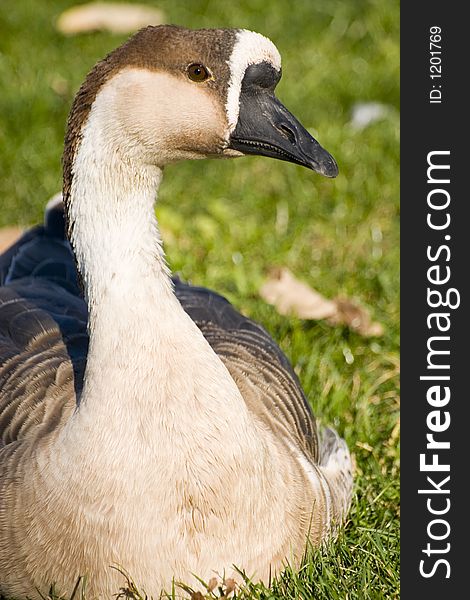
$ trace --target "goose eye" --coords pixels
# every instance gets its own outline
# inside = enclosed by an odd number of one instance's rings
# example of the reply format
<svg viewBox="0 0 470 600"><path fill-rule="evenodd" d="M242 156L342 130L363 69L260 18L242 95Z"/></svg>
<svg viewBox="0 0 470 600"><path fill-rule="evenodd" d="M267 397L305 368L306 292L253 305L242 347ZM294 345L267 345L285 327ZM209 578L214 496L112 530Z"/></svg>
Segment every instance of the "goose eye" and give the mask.
<svg viewBox="0 0 470 600"><path fill-rule="evenodd" d="M191 80L197 82L201 82L205 81L211 77L210 73L204 65L195 63L188 66L187 70L188 76Z"/></svg>

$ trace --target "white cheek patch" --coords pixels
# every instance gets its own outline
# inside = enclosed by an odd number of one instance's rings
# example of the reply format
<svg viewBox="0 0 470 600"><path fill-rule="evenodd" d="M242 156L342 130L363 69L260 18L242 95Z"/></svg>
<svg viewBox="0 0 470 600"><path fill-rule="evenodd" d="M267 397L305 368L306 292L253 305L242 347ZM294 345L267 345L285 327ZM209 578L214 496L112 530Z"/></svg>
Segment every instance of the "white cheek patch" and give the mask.
<svg viewBox="0 0 470 600"><path fill-rule="evenodd" d="M275 45L267 38L260 34L247 30L241 30L237 32L236 41L231 55L228 61L231 75L229 83L226 105L226 111L229 127L229 136L235 128L238 120L239 112L239 100L242 82L246 69L250 65L265 62L270 63L278 72L281 68L281 57Z"/></svg>

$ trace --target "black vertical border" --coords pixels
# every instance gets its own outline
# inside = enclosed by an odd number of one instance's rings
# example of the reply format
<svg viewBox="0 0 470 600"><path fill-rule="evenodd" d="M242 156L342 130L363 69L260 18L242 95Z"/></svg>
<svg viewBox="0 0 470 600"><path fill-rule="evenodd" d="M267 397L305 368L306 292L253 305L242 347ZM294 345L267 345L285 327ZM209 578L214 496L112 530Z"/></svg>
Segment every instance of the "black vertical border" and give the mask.
<svg viewBox="0 0 470 600"><path fill-rule="evenodd" d="M470 261L470 201L467 180L470 173L470 133L468 99L470 27L463 13L463 5L433 0L422 3L401 3L401 333L402 392L401 421L402 506L401 511L401 597L405 600L425 599L470 598L469 583L470 569L468 565L470 529L470 436L468 415L470 400L465 380L470 371L469 355L470 317L467 313ZM441 488L449 488L449 494L418 494L418 489L432 488L425 478L433 474L420 472L419 455L426 451L427 415L433 408L427 403L426 394L430 382L420 381L420 375L427 374L427 341L431 333L425 320L432 310L427 304L427 270L432 264L425 255L429 244L435 249L444 244L450 246L450 261L445 261L446 252L442 252L440 263L443 269L448 265L452 271L449 286L459 290L461 303L458 309L436 309L450 313L451 327L448 333L450 354L440 361L450 363L450 370L434 373L450 375L451 400L443 410L448 410L451 418L450 429L434 437L450 441L450 449L439 451L439 461L450 463L450 473L434 473L435 482L439 483L449 474L451 480ZM436 150L450 150L450 185L444 186L451 194L449 230L433 232L427 225L427 195L431 188L427 181L427 154ZM430 496L435 508L445 508L447 496L451 503L449 511L441 517L450 524L450 535L441 541L431 540L427 531L430 521L440 517L429 514L426 502ZM430 29L433 25L442 28L442 81L430 79ZM433 85L442 85L442 103L431 104L428 97ZM419 573L420 562L424 559L427 573L435 569L433 576L426 578ZM429 541L433 550L443 550L450 543L449 552L423 553ZM435 524L432 530L435 535L444 535L446 528ZM450 578L445 563L435 564L439 558L449 561Z"/></svg>

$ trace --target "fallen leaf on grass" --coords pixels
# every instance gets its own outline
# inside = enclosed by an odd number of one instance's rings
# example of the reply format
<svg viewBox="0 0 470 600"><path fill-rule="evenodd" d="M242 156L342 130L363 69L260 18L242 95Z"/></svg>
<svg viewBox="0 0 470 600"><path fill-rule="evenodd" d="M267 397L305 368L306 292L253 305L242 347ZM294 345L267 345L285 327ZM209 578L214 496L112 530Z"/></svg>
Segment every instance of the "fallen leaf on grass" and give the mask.
<svg viewBox="0 0 470 600"><path fill-rule="evenodd" d="M333 316L337 310L334 302L328 300L304 283L295 278L291 272L285 268L273 270L270 277L261 288L260 294L263 299L276 307L279 313L285 315L292 314L303 319L324 319Z"/></svg>
<svg viewBox="0 0 470 600"><path fill-rule="evenodd" d="M383 335L383 328L380 323L372 322L368 311L348 298L341 297L331 300L327 299L318 292L299 280L286 268L274 269L269 278L260 289L260 295L267 302L275 306L279 313L285 315L294 315L302 319L311 320L326 319L330 325L346 325L361 335L368 337Z"/></svg>
<svg viewBox="0 0 470 600"><path fill-rule="evenodd" d="M161 10L141 4L110 3L102 2L92 2L86 4L75 6L61 13L57 20L56 27L62 34L69 35L100 30L106 30L116 34L135 32L142 27L149 25L158 25L164 23L164 16Z"/></svg>
<svg viewBox="0 0 470 600"><path fill-rule="evenodd" d="M6 250L20 237L23 232L23 229L16 227L7 227L0 229L0 253Z"/></svg>

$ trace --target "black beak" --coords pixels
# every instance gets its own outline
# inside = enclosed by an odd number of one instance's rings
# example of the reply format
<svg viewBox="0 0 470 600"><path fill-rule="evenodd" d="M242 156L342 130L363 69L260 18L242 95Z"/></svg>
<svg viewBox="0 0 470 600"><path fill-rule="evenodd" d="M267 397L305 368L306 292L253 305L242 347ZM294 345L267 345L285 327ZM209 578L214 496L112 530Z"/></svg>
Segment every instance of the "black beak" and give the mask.
<svg viewBox="0 0 470 600"><path fill-rule="evenodd" d="M250 66L246 71L240 94L239 113L237 124L230 138L229 147L245 154L263 155L298 164L309 168L327 177L332 178L338 176L338 168L334 159L308 132L274 95L274 87L280 77L280 73L273 73L273 68L265 63Z"/></svg>

